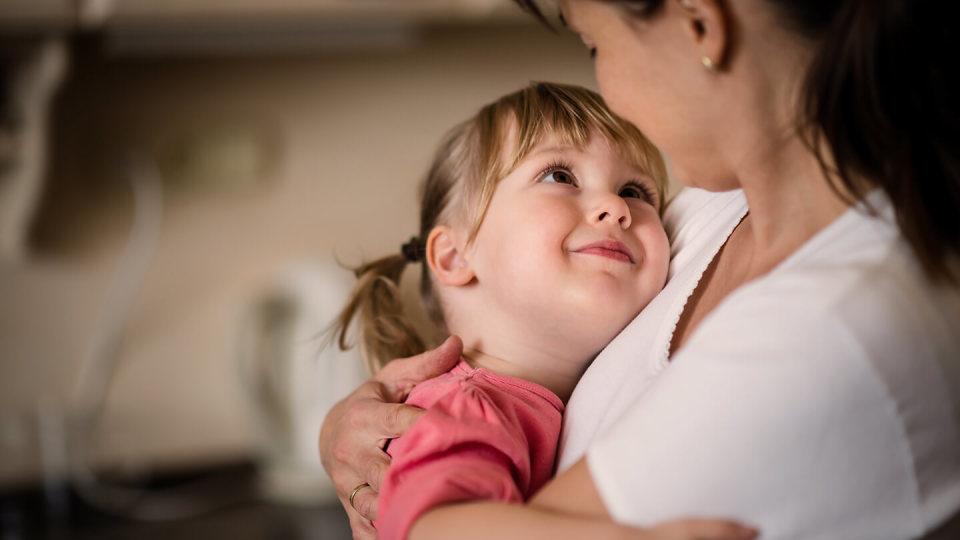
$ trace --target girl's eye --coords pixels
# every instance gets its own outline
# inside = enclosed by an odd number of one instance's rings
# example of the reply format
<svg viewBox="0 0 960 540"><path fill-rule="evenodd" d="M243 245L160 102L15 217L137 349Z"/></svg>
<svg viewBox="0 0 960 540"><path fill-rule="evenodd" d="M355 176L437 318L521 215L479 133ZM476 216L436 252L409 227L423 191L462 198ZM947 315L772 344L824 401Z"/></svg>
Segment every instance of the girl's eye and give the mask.
<svg viewBox="0 0 960 540"><path fill-rule="evenodd" d="M639 183L634 182L630 182L620 189L619 196L626 198L639 198L652 205L655 203L655 197L652 191L649 187Z"/></svg>
<svg viewBox="0 0 960 540"><path fill-rule="evenodd" d="M554 169L548 171L540 177L542 182L551 183L567 184L576 186L576 180L570 172L564 169Z"/></svg>

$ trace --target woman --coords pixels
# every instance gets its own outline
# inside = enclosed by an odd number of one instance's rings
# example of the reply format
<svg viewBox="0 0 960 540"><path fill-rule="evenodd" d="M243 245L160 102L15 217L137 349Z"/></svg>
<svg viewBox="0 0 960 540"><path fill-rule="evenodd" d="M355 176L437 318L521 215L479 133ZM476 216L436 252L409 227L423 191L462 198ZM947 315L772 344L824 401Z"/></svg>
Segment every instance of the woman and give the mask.
<svg viewBox="0 0 960 540"><path fill-rule="evenodd" d="M911 538L941 532L960 507L960 297L957 287L960 249L960 170L956 79L948 71L950 3L932 5L914 0L663 0L635 1L567 0L559 6L570 28L579 34L594 57L599 88L612 109L635 124L672 158L675 176L690 187L676 198L666 217L673 245L670 282L658 298L600 354L579 384L567 407L558 476L528 504L548 521L564 514L609 517L638 526L686 515L724 515L757 525L768 538ZM373 536L361 516L374 517L378 481L387 463L376 443L404 431L416 418L416 411L396 404L412 383L450 368L460 351L454 339L432 352L393 364L338 405L327 417L320 438L321 458L334 479L358 537ZM424 516L425 525L438 529L470 518L453 506Z"/></svg>

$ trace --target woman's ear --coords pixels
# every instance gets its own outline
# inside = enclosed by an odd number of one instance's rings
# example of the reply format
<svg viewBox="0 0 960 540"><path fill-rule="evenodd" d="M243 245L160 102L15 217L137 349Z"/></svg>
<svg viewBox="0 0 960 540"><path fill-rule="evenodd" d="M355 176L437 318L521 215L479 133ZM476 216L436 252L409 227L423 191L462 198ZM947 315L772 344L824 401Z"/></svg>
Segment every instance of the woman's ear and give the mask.
<svg viewBox="0 0 960 540"><path fill-rule="evenodd" d="M728 24L727 7L722 0L679 0L682 11L685 16L685 24L689 37L693 40L694 46L701 56L699 60L708 69L712 71L722 68L724 64L730 44L730 29Z"/></svg>
<svg viewBox="0 0 960 540"><path fill-rule="evenodd" d="M475 275L464 255L465 249L465 243L457 230L444 225L440 225L433 228L429 234L426 243L426 263L435 277L441 284L449 286L463 286L473 281Z"/></svg>

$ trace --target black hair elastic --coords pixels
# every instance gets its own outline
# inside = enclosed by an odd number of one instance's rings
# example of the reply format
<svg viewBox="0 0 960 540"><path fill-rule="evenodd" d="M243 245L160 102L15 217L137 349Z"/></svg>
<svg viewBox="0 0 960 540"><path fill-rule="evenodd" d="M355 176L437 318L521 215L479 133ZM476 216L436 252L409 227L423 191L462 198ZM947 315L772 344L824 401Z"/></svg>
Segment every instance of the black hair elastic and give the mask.
<svg viewBox="0 0 960 540"><path fill-rule="evenodd" d="M405 258L410 262L418 262L423 260L425 255L425 251L422 241L417 237L412 237L409 241L401 246L401 251Z"/></svg>

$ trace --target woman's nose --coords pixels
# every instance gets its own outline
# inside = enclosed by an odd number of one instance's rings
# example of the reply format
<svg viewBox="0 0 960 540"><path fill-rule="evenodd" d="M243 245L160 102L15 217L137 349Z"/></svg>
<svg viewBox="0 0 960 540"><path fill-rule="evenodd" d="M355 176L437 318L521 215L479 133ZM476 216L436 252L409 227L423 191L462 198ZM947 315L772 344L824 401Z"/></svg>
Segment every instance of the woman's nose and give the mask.
<svg viewBox="0 0 960 540"><path fill-rule="evenodd" d="M592 221L597 224L601 223L614 224L625 230L630 227L632 220L630 209L622 197L612 194L605 194L600 199L597 205L592 212Z"/></svg>

